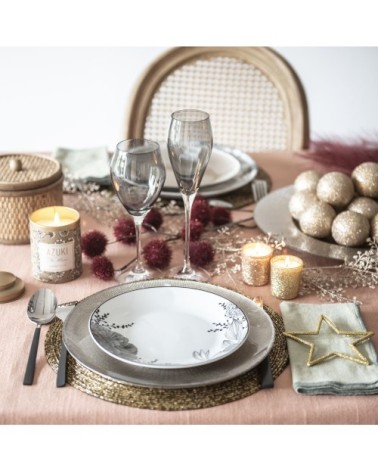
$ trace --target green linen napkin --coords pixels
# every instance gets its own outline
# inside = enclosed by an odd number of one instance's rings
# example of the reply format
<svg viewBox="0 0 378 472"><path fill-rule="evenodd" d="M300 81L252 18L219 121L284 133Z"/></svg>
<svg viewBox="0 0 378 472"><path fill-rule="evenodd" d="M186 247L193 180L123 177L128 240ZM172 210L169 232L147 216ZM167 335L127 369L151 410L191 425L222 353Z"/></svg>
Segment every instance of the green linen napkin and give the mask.
<svg viewBox="0 0 378 472"><path fill-rule="evenodd" d="M97 148L81 149L56 148L52 156L62 164L63 173L72 178L82 180L86 182L95 182L102 185L110 185L110 164L108 151L106 147L95 147Z"/></svg>
<svg viewBox="0 0 378 472"><path fill-rule="evenodd" d="M355 346L358 350L371 364L363 365L351 360L340 357L335 357L311 366L307 365L310 347L287 337L290 363L294 390L299 393L307 394L361 395L378 394L378 370L377 355L370 339ZM280 306L286 332L316 332L322 315L328 318L339 331L362 332L366 330L357 305L350 303L319 304L303 304L292 302L281 302ZM322 322L319 331L319 335L298 335L299 338L315 345L312 360L336 352L358 359L358 354L349 346L358 338L337 334L326 322Z"/></svg>

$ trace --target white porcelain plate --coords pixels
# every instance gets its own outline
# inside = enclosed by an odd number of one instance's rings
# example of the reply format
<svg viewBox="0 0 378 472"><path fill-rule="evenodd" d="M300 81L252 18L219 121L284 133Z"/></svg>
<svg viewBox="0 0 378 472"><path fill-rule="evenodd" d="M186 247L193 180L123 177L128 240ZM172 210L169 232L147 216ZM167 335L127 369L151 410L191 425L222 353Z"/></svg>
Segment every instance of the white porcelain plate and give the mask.
<svg viewBox="0 0 378 472"><path fill-rule="evenodd" d="M212 385L232 379L241 375L256 367L269 353L274 343L275 331L273 323L269 315L248 297L229 289L208 283L195 282L176 279L154 279L145 281L126 284L118 284L95 293L80 301L69 314L63 325L63 340L71 356L82 366L104 377L124 384L150 388L191 388ZM96 309L107 301L126 293L134 291L167 286L189 288L212 293L232 302L241 309L248 318L249 324L249 333L246 341L234 353L215 362L190 368L162 369L151 368L124 362L107 354L93 339L89 329L89 320Z"/></svg>
<svg viewBox="0 0 378 472"><path fill-rule="evenodd" d="M222 296L200 289L169 286L161 286L127 292L105 301L93 312L89 320L89 330L95 343L108 354L126 363L153 368L175 369L192 367L210 363L227 356L237 350L247 339L249 328L248 319L240 308L232 302Z"/></svg>
<svg viewBox="0 0 378 472"><path fill-rule="evenodd" d="M256 176L258 172L258 166L251 156L240 150L219 145L213 145L213 153L203 177L199 191L204 197L213 197L223 195L238 189L250 183ZM169 173L174 171L170 170L168 154L165 155L168 160L167 169L168 179L160 195L163 198L177 199L181 200L182 196L175 180L174 187L169 187L168 183L174 181L169 178ZM226 172L226 167L217 167L219 164L217 158L212 158L219 155L222 161L226 155L228 160L228 164L233 163L229 168L229 172ZM214 173L218 173L218 178L222 181L215 183L213 177L209 177ZM161 144L162 154L166 146ZM235 175L231 176L235 171ZM224 179L220 176L224 176Z"/></svg>
<svg viewBox="0 0 378 472"><path fill-rule="evenodd" d="M202 179L201 186L210 186L225 182L235 177L240 172L240 163L233 155L226 151L216 147L214 147L207 167ZM166 143L160 143L162 157L166 168L166 178L164 188L171 189L177 189L177 182L172 168L170 162Z"/></svg>

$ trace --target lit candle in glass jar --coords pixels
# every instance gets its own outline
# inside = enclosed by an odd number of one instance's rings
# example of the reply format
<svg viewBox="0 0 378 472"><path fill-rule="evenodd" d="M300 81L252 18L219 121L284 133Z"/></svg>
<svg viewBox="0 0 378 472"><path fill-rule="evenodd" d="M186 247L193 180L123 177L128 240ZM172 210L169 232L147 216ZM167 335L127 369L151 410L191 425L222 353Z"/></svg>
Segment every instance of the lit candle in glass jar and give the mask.
<svg viewBox="0 0 378 472"><path fill-rule="evenodd" d="M66 282L75 279L81 275L82 271L80 217L79 213L73 209L61 206L53 206L44 208L37 210L30 215L30 234L33 276L37 279L46 282L57 283Z"/></svg>
<svg viewBox="0 0 378 472"><path fill-rule="evenodd" d="M298 296L303 266L303 261L299 257L288 255L280 255L271 259L271 292L273 296L285 300L290 300Z"/></svg>
<svg viewBox="0 0 378 472"><path fill-rule="evenodd" d="M243 246L241 250L242 268L242 273L244 282L253 286L260 286L265 285L269 282L270 266L270 260L273 254L273 249L270 245L260 242L252 242L254 243L249 243Z"/></svg>

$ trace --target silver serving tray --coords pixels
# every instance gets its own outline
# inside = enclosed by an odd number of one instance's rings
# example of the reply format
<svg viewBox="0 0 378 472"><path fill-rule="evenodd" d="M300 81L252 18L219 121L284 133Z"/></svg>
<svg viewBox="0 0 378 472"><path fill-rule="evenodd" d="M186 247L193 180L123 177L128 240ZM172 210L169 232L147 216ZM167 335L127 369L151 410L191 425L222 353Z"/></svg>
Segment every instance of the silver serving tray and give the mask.
<svg viewBox="0 0 378 472"><path fill-rule="evenodd" d="M353 258L361 248L356 248L346 247L313 238L303 233L296 225L293 220L289 211L289 201L294 192L294 186L287 186L272 192L258 202L255 209L254 214L255 221L257 225L263 232L278 236L282 236L287 246L295 249L315 255L338 260L352 260Z"/></svg>
<svg viewBox="0 0 378 472"><path fill-rule="evenodd" d="M228 181L217 184L206 186L200 186L199 192L205 197L212 197L221 195L241 188L251 182L256 176L258 172L258 166L252 157L240 150L220 145L214 145L214 149L218 149L231 155L238 160L240 167L239 171L236 176L228 180ZM178 189L164 188L161 192L160 196L164 198L181 199L182 197Z"/></svg>
<svg viewBox="0 0 378 472"><path fill-rule="evenodd" d="M70 354L83 366L107 378L131 385L160 388L186 388L210 385L225 381L238 376L257 366L269 353L273 345L275 334L273 322L267 314L250 299L231 290L205 283L165 279L157 279L148 281L119 285L106 289L88 297L77 304L66 320L63 327L63 340ZM160 369L143 367L125 363L108 355L96 345L91 336L89 329L89 320L94 310L104 302L116 296L129 291L162 286L189 287L220 295L237 305L248 317L250 328L247 339L237 351L224 358L210 364L184 369Z"/></svg>

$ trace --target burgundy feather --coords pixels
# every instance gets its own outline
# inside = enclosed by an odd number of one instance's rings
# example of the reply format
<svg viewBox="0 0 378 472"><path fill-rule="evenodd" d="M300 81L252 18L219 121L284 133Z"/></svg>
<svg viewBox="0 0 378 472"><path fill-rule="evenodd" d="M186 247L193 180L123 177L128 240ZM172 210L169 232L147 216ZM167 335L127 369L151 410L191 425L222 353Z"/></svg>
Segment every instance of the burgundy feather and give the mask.
<svg viewBox="0 0 378 472"><path fill-rule="evenodd" d="M303 157L311 159L321 164L327 168L327 171L341 171L350 174L354 168L363 162L378 162L378 132L376 138L361 138L347 141L340 138L332 138L312 141L310 147L309 151L299 154Z"/></svg>

